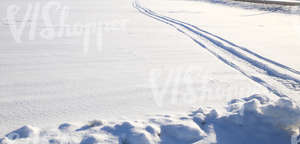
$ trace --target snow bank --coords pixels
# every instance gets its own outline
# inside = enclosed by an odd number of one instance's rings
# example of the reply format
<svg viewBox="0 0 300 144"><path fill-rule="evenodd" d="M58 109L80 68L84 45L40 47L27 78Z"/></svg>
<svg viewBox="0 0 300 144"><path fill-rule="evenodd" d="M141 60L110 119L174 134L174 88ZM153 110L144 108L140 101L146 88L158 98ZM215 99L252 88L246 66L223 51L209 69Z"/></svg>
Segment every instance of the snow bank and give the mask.
<svg viewBox="0 0 300 144"><path fill-rule="evenodd" d="M277 144L289 144L291 140L291 135L299 134L300 121L300 110L298 106L292 101L286 98L281 98L275 101L270 101L267 97L259 95L255 95L244 99L239 99L231 101L227 107L228 113L222 116L218 116L210 113L206 114L204 121L205 121L205 125L213 125L216 137L216 141L221 142L226 144L235 143L251 144L255 143L264 144L268 143ZM202 126L204 130L206 126ZM198 122L199 126L202 124Z"/></svg>
<svg viewBox="0 0 300 144"><path fill-rule="evenodd" d="M145 121L105 122L97 120L89 122L83 125L66 123L62 124L57 128L51 129L40 129L29 126L25 126L8 134L1 140L0 144L8 144L12 143L16 144L26 143L41 144L45 143L54 144L74 143L85 144L111 143L130 144L154 144L158 143L165 144L190 144L194 143L199 144L217 143L226 144L266 144L270 143L275 144L291 144L292 136L299 135L300 119L300 108L291 100L287 98L282 98L275 100L271 100L267 97L262 95L254 95L249 97L241 99L235 99L230 101L224 111L217 110L209 108L201 108L187 115L165 116L157 116Z"/></svg>

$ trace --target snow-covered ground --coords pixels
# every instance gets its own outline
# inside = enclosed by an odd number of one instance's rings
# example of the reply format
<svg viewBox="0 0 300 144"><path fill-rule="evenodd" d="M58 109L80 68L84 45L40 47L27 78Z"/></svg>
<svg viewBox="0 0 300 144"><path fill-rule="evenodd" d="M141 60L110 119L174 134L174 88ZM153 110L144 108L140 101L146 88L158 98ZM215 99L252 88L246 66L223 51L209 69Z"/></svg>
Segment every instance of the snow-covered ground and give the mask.
<svg viewBox="0 0 300 144"><path fill-rule="evenodd" d="M1 31L0 66L0 137L5 137L1 143L27 143L31 142L44 143L60 143L69 142L86 144L101 143L182 143L290 143L294 136L298 134L300 110L297 104L300 100L299 88L300 50L300 17L296 14L300 8L274 6L269 10L261 10L261 7L229 6L200 1L160 0L145 0L137 2L112 0L108 1L87 0L83 1L62 0L58 2L13 0L0 2ZM90 35L81 35L75 36L59 31L68 26L59 24L64 6L70 9L69 15L63 18L66 24L73 25L77 23L83 24L90 28L97 22L96 28L91 30ZM27 23L19 44L14 37L19 33L10 31L16 26L20 26ZM48 5L54 24L44 23L43 12ZM40 35L42 30L47 37L48 28L55 28L55 32L58 36L48 39ZM15 17L8 16L14 5L21 8ZM29 19L25 19L29 2L33 7ZM35 20L33 14L39 14ZM279 12L272 11L279 8Z"/></svg>
<svg viewBox="0 0 300 144"><path fill-rule="evenodd" d="M152 144L156 143L169 144L210 144L214 143L231 144L238 144L242 143L247 144L259 143L263 144L267 143L278 144L296 142L297 140L298 129L300 125L300 108L288 99L284 98L274 101L270 100L267 96L259 95L255 95L242 99L235 99L229 102L226 112L220 112L213 109L198 109L186 115L178 115L174 116L166 115L159 115L147 120L131 120L123 122L109 122L97 120L91 121L85 124L73 123L63 123L56 128L48 129L41 129L30 126L25 126L10 133L2 140L2 144L16 143L14 144L37 143L42 144L46 143L55 144L65 143L84 144L115 143L126 144Z"/></svg>

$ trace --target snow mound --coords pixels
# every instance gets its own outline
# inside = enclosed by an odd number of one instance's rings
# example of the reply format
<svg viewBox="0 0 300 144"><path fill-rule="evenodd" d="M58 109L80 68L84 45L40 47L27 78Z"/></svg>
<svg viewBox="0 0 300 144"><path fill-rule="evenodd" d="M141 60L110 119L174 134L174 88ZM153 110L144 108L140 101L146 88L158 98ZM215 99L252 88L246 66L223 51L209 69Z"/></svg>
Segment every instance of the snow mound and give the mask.
<svg viewBox="0 0 300 144"><path fill-rule="evenodd" d="M292 135L299 134L300 121L300 110L298 106L291 100L287 98L281 98L275 101L272 101L266 97L261 95L255 95L250 97L242 99L232 100L227 107L228 113L222 116L218 116L214 110L207 114L202 112L199 119L196 115L194 119L204 130L208 131L207 130L207 125L211 125L213 127L217 142L221 142L225 144L236 143L236 144L241 143L247 144L260 143L270 143L275 144L290 143Z"/></svg>
<svg viewBox="0 0 300 144"><path fill-rule="evenodd" d="M275 101L271 101L268 97L260 95L253 95L253 96L246 98L242 99L242 101L238 101L229 103L229 112L237 113L240 115L236 115L232 114L230 116L240 117L238 118L241 120L248 120L252 119L257 120L261 120L261 121L272 125L275 127L281 128L292 132L292 133L299 130L298 129L300 126L300 109L295 102L288 98L281 98ZM234 108L236 108L237 109L235 111ZM249 122L247 121L242 121L245 122Z"/></svg>
<svg viewBox="0 0 300 144"><path fill-rule="evenodd" d="M204 138L207 135L194 123L189 124L191 125L181 124L172 124L162 125L161 128L161 138L163 142L168 143L193 143L198 141Z"/></svg>
<svg viewBox="0 0 300 144"><path fill-rule="evenodd" d="M135 126L128 122L125 122L121 124L118 124L112 127L110 126L106 126L101 129L102 130L107 132L115 136L119 137L119 143L124 144L152 144L151 138L152 136L144 130L142 129L136 128Z"/></svg>
<svg viewBox="0 0 300 144"><path fill-rule="evenodd" d="M84 137L80 143L81 144L96 144L101 143L93 136L87 136L85 137Z"/></svg>
<svg viewBox="0 0 300 144"><path fill-rule="evenodd" d="M75 129L73 125L68 123L64 123L62 124L57 128L61 131L70 131Z"/></svg>
<svg viewBox="0 0 300 144"><path fill-rule="evenodd" d="M0 142L0 144L21 144L25 143L40 144L74 144L97 144L102 143L117 144L154 144L158 143L163 144L211 144L215 143L222 144L266 144L270 143L275 144L288 144L295 141L299 134L300 120L300 109L298 105L289 98L280 98L276 100L272 100L265 96L261 95L255 95L245 98L231 100L223 111L207 108L201 108L186 115L161 116L157 116L148 120L140 121L111 122L107 123L97 120L92 121L82 125L83 126L67 123L61 124L58 128L50 129L40 129L29 126L25 126L6 135Z"/></svg>
<svg viewBox="0 0 300 144"><path fill-rule="evenodd" d="M87 122L89 123L80 128L75 131L80 131L90 129L95 127L99 127L99 126L103 125L103 122L99 120L94 120L89 122Z"/></svg>
<svg viewBox="0 0 300 144"><path fill-rule="evenodd" d="M21 128L14 131L6 135L7 138L11 140L21 139L23 138L27 138L33 135L34 135L35 132L37 132L37 129L31 126L26 125L26 126L21 127Z"/></svg>

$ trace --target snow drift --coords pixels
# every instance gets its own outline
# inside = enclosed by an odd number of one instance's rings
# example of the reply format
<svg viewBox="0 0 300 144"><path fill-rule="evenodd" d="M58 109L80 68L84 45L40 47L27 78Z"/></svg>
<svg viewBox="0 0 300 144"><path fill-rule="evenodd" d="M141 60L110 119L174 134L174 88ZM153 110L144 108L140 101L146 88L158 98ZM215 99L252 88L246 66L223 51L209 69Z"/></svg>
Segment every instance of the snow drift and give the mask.
<svg viewBox="0 0 300 144"><path fill-rule="evenodd" d="M1 139L1 144L13 144L33 143L42 144L46 143L55 144L62 144L66 143L70 144L93 144L104 143L137 144L153 144L157 143L164 144L190 144L194 143L199 144L213 143L224 144L270 144L289 144L294 136L299 135L300 119L300 107L290 99L286 98L280 98L276 100L272 100L265 96L261 95L254 95L246 98L231 100L223 110L217 110L209 108L201 108L186 115L162 115L156 116L147 120L143 120L116 122L110 122L95 120L81 126L80 124L64 123L57 127L52 129L46 128L43 129L30 126L25 126L9 133L5 137Z"/></svg>

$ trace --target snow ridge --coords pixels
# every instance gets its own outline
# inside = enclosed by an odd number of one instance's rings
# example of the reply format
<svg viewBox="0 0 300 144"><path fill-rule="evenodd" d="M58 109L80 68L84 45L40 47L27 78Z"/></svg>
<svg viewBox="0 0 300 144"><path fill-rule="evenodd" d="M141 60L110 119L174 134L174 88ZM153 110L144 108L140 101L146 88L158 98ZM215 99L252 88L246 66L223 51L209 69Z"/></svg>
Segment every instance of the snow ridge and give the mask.
<svg viewBox="0 0 300 144"><path fill-rule="evenodd" d="M26 143L39 144L96 144L104 143L113 144L168 144L210 144L214 143L227 144L254 144L252 143L263 144L269 143L276 144L291 143L293 136L299 135L300 119L300 108L294 102L287 98L280 98L277 100L270 100L267 96L261 95L255 95L241 99L235 99L229 102L224 113L210 108L201 108L186 115L159 115L144 121L135 120L135 121L112 122L108 122L97 120L92 121L84 125L68 123L61 124L58 128L48 129L42 129L29 126L25 126L8 134L1 140L0 144L22 144Z"/></svg>

